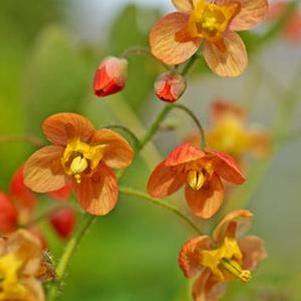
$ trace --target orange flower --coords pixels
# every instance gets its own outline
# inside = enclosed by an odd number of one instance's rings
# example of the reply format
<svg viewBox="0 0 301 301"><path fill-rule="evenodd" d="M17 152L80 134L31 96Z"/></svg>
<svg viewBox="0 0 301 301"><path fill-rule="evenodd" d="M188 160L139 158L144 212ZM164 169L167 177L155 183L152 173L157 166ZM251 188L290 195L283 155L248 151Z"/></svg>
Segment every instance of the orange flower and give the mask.
<svg viewBox="0 0 301 301"><path fill-rule="evenodd" d="M182 96L185 91L186 87L186 81L184 77L179 74L167 72L162 74L158 77L158 78L155 83L155 93L158 98L162 100L167 102L172 103L176 101Z"/></svg>
<svg viewBox="0 0 301 301"><path fill-rule="evenodd" d="M247 112L241 107L232 103L221 100L213 102L211 109L211 113L212 127L207 132L207 136L206 136L209 147L229 154L239 161L241 160L242 156L248 153L251 153L260 158L265 156L270 152L271 144L270 136L263 130L257 127L249 128L247 126ZM199 144L200 139L199 134L194 141L194 143Z"/></svg>
<svg viewBox="0 0 301 301"><path fill-rule="evenodd" d="M241 184L246 180L233 158L224 153L211 150L202 150L188 143L179 146L170 153L166 159L159 163L152 173L149 179L147 189L149 194L154 197L162 198L172 194L185 185L185 195L187 202L194 214L203 218L210 218L218 211L222 204L224 197L224 187L221 179L236 184Z"/></svg>
<svg viewBox="0 0 301 301"><path fill-rule="evenodd" d="M96 215L104 215L108 213L115 207L118 197L118 189L117 180L112 168L125 168L131 163L133 156L133 151L127 141L118 134L108 129L95 130L89 120L79 115L71 113L61 113L48 117L43 124L43 131L46 136L54 145L44 147L33 154L27 161L24 168L25 184L34 191L43 193L57 190L63 187L70 181L73 190L82 208L91 214Z"/></svg>
<svg viewBox="0 0 301 301"><path fill-rule="evenodd" d="M41 262L41 254L42 250L38 239L26 230L18 230L6 239L7 238L0 238L0 272L1 276L0 289L0 300L40 301L45 301L43 289L41 282L37 279L36 275L39 271Z"/></svg>
<svg viewBox="0 0 301 301"><path fill-rule="evenodd" d="M240 75L247 66L248 59L245 45L239 36L235 31L247 30L256 26L259 22L263 20L267 11L268 5L266 0L173 0L172 2L179 11L168 14L157 22L152 29L150 35L150 45L152 53L155 56L166 64L175 65L183 63L196 53L202 43L205 43L202 51L205 59L212 71L221 76L228 76L232 77Z"/></svg>
<svg viewBox="0 0 301 301"><path fill-rule="evenodd" d="M238 278L244 283L251 281L251 272L257 267L258 263L267 257L263 241L259 238L255 236L251 236L241 237L249 227L251 223L253 215L247 210L238 210L228 214L224 218L218 225L213 233L213 239L206 235L200 236L188 241L183 247L179 255L179 265L183 272L186 278L191 278L197 276L193 286L192 292L194 300L199 301L217 301L223 294L225 283Z"/></svg>

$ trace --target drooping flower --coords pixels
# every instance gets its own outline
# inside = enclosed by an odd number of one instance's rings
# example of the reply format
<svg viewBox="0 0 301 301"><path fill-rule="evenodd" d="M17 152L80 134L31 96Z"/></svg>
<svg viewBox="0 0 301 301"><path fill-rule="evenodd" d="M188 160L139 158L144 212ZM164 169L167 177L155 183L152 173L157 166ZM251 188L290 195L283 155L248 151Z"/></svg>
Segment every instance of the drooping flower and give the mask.
<svg viewBox="0 0 301 301"><path fill-rule="evenodd" d="M7 238L0 238L0 273L1 277L0 286L0 300L38 301L45 301L42 283L37 279L36 275L40 268L42 248L38 239L29 232L25 230L18 230Z"/></svg>
<svg viewBox="0 0 301 301"><path fill-rule="evenodd" d="M127 76L128 63L126 59L122 58L112 57L106 57L100 64L95 74L94 80L94 84L93 86L95 95L99 97L103 97L114 94L122 90L126 84Z"/></svg>
<svg viewBox="0 0 301 301"><path fill-rule="evenodd" d="M211 127L206 132L206 138L209 147L229 154L235 158L236 160L240 162L243 156L250 153L259 158L263 158L270 152L271 146L271 139L269 134L258 126L248 126L247 119L247 113L245 109L232 103L221 100L217 100L212 104L211 111ZM200 141L200 135L194 135L188 140L193 142L193 144L199 145Z"/></svg>
<svg viewBox="0 0 301 301"><path fill-rule="evenodd" d="M195 301L216 301L223 295L226 283L236 278L245 283L249 282L252 276L251 272L254 271L258 264L267 257L263 241L259 238L255 236L246 236L242 238L242 236L248 229L252 221L253 215L249 210L238 210L230 213L220 222L213 233L213 239L206 235L197 237L186 242L179 255L179 265L184 274L187 278L197 277L194 283L192 291L193 297Z"/></svg>
<svg viewBox="0 0 301 301"><path fill-rule="evenodd" d="M24 168L25 184L34 191L44 193L57 190L70 183L73 190L82 208L89 213L95 215L104 215L108 213L115 207L118 197L118 190L117 179L112 169L115 168L125 168L131 163L133 156L133 150L126 140L112 130L106 129L96 130L88 119L80 115L71 113L59 113L47 118L43 124L43 130L48 140L54 144L44 147L33 154L27 161Z"/></svg>
<svg viewBox="0 0 301 301"><path fill-rule="evenodd" d="M158 164L150 176L147 187L147 190L150 195L157 198L162 198L171 195L185 185L185 197L191 210L198 216L206 219L211 217L218 211L222 204L224 197L224 187L221 179L234 184L242 184L245 180L244 176L233 158L226 154L221 152L210 150L203 150L188 143L179 146L172 151L165 160Z"/></svg>
<svg viewBox="0 0 301 301"><path fill-rule="evenodd" d="M247 66L248 59L246 49L242 40L236 31L248 30L254 27L263 20L267 11L268 5L266 0L189 0L172 0L173 3L178 10L165 16L156 23L152 29L150 35L150 45L152 54L165 63L171 65L175 65L183 63L196 53L202 43L203 45L202 52L207 63L213 72L221 76L227 76L232 77L240 75Z"/></svg>
<svg viewBox="0 0 301 301"><path fill-rule="evenodd" d="M155 93L158 98L162 100L167 102L172 103L176 101L182 96L185 91L186 87L186 81L184 77L179 74L172 73L168 72L161 74L158 78L155 83Z"/></svg>

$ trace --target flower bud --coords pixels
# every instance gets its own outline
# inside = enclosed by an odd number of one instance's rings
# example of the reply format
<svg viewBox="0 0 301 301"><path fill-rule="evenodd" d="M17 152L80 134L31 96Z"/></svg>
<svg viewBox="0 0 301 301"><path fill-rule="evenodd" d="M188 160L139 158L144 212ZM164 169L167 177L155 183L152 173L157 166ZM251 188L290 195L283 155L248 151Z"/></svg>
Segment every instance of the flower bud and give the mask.
<svg viewBox="0 0 301 301"><path fill-rule="evenodd" d="M94 92L96 96L103 97L116 93L122 90L126 84L127 76L128 63L126 59L122 58L112 57L107 57L102 61L97 70L94 79Z"/></svg>
<svg viewBox="0 0 301 301"><path fill-rule="evenodd" d="M17 225L18 214L10 199L2 192L0 192L0 234L5 234L9 232L14 231Z"/></svg>
<svg viewBox="0 0 301 301"><path fill-rule="evenodd" d="M64 208L52 214L50 218L50 222L52 226L56 232L60 237L64 239L68 239L72 233L73 232L76 220L76 216L75 211L71 208Z"/></svg>
<svg viewBox="0 0 301 301"><path fill-rule="evenodd" d="M178 100L182 95L185 91L186 87L186 81L184 77L178 74L172 73L167 73L169 72L165 73L164 73L159 76L155 83L155 93L158 98L164 101L172 103Z"/></svg>

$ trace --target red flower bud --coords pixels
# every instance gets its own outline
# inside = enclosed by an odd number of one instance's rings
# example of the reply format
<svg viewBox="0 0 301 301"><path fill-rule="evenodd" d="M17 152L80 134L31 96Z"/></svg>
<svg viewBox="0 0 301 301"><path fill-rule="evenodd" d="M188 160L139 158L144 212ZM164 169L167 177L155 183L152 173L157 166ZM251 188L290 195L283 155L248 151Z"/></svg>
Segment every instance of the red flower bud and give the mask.
<svg viewBox="0 0 301 301"><path fill-rule="evenodd" d="M0 192L0 232L1 234L5 234L15 230L17 224L18 214L16 209L9 198L2 192Z"/></svg>
<svg viewBox="0 0 301 301"><path fill-rule="evenodd" d="M64 239L68 239L72 233L73 232L76 220L76 216L75 211L71 208L63 208L57 212L53 213L50 218L50 222L56 232L60 237Z"/></svg>
<svg viewBox="0 0 301 301"><path fill-rule="evenodd" d="M102 61L97 70L94 79L94 92L96 96L102 97L110 95L116 93L120 91L124 88L127 78L127 72L128 64L127 60L123 58L112 57L108 57Z"/></svg>
<svg viewBox="0 0 301 301"><path fill-rule="evenodd" d="M159 76L155 83L155 93L158 98L164 101L172 103L178 100L182 95L185 91L186 87L186 81L184 77L178 74L168 73L164 73Z"/></svg>

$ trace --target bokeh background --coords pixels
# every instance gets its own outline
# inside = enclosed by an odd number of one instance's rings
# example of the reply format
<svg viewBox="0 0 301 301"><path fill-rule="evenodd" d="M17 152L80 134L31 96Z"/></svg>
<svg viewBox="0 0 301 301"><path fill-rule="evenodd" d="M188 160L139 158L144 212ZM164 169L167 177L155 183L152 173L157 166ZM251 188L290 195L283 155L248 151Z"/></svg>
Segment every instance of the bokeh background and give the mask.
<svg viewBox="0 0 301 301"><path fill-rule="evenodd" d="M160 65L146 57L134 57L130 59L130 77L125 91L117 95L104 99L93 97L92 82L94 73L102 58L107 55L120 55L126 48L137 45L147 46L147 35L151 26L160 15L173 8L168 0L127 1L79 0L2 0L0 12L0 136L22 135L28 134L43 138L40 127L42 121L52 113L66 111L78 112L90 118L98 127L115 124L124 124L141 136L163 105L153 97L153 81L162 70ZM204 125L208 125L208 116L211 102L218 96L241 104L249 110L251 121L269 130L275 139L275 147L269 157L259 161L250 161L248 170L249 182L236 192L227 210L238 204L255 211L255 222L252 231L265 239L270 258L262 264L251 283L245 286L235 282L223 300L240 301L300 301L301 255L301 173L301 126L300 122L301 80L301 44L289 42L279 30L263 42L261 38L274 24L268 23L252 33L244 35L250 52L250 66L243 76L235 79L222 79L210 73L201 61L191 74L188 90L180 102L192 108ZM192 234L190 229L170 213L139 199L121 197L118 206L113 213L98 220L85 238L71 264L61 300L158 301L188 301L190 284L183 276L177 265L178 252L183 244ZM193 132L194 128L185 115L175 113L168 118L165 124L175 126L174 132L162 130L126 175L124 184L144 189L150 169L189 133ZM7 190L11 176L15 169L22 164L34 149L30 144L19 141L0 143L0 190ZM48 225L43 223L54 259L58 259L65 244L52 233ZM186 214L190 214L181 193L175 202ZM41 196L41 208L50 201Z"/></svg>

